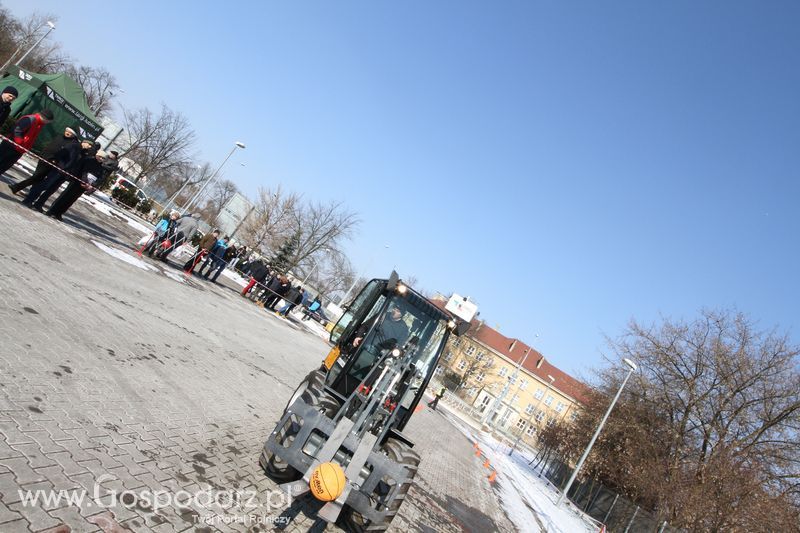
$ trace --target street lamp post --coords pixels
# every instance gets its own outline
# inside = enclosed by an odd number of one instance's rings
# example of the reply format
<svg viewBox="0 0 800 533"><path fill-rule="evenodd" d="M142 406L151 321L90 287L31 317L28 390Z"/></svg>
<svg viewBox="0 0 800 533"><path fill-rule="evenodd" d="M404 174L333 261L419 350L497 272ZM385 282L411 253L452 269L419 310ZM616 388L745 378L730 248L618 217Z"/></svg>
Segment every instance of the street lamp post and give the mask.
<svg viewBox="0 0 800 533"><path fill-rule="evenodd" d="M245 145L244 143L237 141L231 151L215 171L204 183L197 192L181 210L184 214L202 195L208 186L218 175L224 165L233 154L237 148L245 149Z"/></svg>
<svg viewBox="0 0 800 533"><path fill-rule="evenodd" d="M34 49L55 29L55 25L51 21L47 21L46 25L49 27L48 31L37 40L16 63L21 66L23 62Z"/></svg>
<svg viewBox="0 0 800 533"><path fill-rule="evenodd" d="M543 402L551 387L555 380L554 376L547 374L548 382L545 389L543 395L538 399L537 406L528 418L526 426L530 424L537 411L540 411ZM511 449L509 450L508 455L511 456L516 449L522 436L522 427Z"/></svg>
<svg viewBox="0 0 800 533"><path fill-rule="evenodd" d="M623 361L629 368L629 370L607 410L604 416L599 424L588 445L578 462L565 488L557 500L556 504L558 507L570 488L592 448L594 444L609 416L613 408L621 395L622 391L631 375L637 368L636 364L628 358L624 358Z"/></svg>
<svg viewBox="0 0 800 533"><path fill-rule="evenodd" d="M50 32L54 30L55 26L53 22L47 21L46 23L38 28L34 34L46 25L50 28L43 36L39 38L17 62L20 67L22 63L33 50L48 36ZM12 62L17 53L21 50L25 43L26 40L22 42L0 69L0 73L1 75Z"/></svg>

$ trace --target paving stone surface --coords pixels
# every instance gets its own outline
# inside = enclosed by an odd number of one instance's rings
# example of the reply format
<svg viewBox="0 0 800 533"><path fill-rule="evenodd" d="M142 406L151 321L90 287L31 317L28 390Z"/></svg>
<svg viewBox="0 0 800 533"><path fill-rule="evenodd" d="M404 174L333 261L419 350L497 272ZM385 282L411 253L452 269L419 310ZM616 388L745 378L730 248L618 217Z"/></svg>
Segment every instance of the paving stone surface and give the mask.
<svg viewBox="0 0 800 533"><path fill-rule="evenodd" d="M125 218L101 212L80 201L61 223L21 206L4 183L0 186L0 300L0 531L265 531L277 528L286 531L323 530L314 518L314 503L300 498L289 505L257 464L261 448L295 386L325 355L329 346L299 324L270 315L239 296L234 287L183 278L177 266L144 259L140 268L132 244L141 236ZM417 479L391 529L398 531L513 531L468 441L437 413L423 408L405 429L423 458ZM238 505L218 506L208 498L235 490L248 499ZM44 494L62 495L60 500L44 500ZM39 502L22 501L38 494ZM189 497L205 491L210 497Z"/></svg>

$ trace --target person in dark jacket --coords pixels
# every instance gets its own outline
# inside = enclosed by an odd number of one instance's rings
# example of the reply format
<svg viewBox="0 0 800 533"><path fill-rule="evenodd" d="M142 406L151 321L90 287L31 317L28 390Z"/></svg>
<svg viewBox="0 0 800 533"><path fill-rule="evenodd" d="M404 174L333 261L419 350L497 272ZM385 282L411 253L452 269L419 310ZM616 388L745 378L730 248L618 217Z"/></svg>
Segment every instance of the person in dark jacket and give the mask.
<svg viewBox="0 0 800 533"><path fill-rule="evenodd" d="M247 296L250 291L257 285L255 284L263 285L269 273L269 271L265 264L259 258L250 264L249 268L250 276L251 276L248 284L242 291L242 296Z"/></svg>
<svg viewBox="0 0 800 533"><path fill-rule="evenodd" d="M57 164L55 157L58 152L65 146L74 142L77 138L76 130L68 126L61 137L55 137L47 144L39 155L44 160L38 160L37 165L33 173L30 177L10 186L11 191L16 194L26 187L40 183L53 169L53 165Z"/></svg>
<svg viewBox="0 0 800 533"><path fill-rule="evenodd" d="M2 127L10 114L10 105L18 96L18 92L16 88L12 86L7 86L0 94L0 127Z"/></svg>
<svg viewBox="0 0 800 533"><path fill-rule="evenodd" d="M102 171L102 164L107 154L101 150L96 152L93 157L90 151L82 155L82 159L78 176L80 180L70 179L66 188L50 207L46 214L60 221L64 213L84 194L90 194L95 191L94 184L101 179Z"/></svg>
<svg viewBox="0 0 800 533"><path fill-rule="evenodd" d="M61 185L65 180L70 179L68 175L76 176L80 173L84 158L90 154L93 158L92 143L86 141L79 143L76 137L73 141L64 144L54 156L58 169L52 169L43 180L32 186L28 194L23 201L24 204L41 212L46 201Z"/></svg>
<svg viewBox="0 0 800 533"><path fill-rule="evenodd" d="M291 287L291 284L286 276L282 275L278 275L276 278L276 283L273 289L272 283L269 287L269 294L264 304L265 309L274 310L275 305L285 296Z"/></svg>
<svg viewBox="0 0 800 533"><path fill-rule="evenodd" d="M221 239L213 246L199 269L198 274L203 276L205 279L209 279L209 276L214 270L219 268L220 262L224 266L224 256L228 247L229 237L226 236ZM205 269L205 275L203 273Z"/></svg>
<svg viewBox="0 0 800 533"><path fill-rule="evenodd" d="M305 292L301 286L294 287L294 286L289 289L284 297L284 305L276 313L284 317L285 317L293 310L295 306L301 304L305 293Z"/></svg>
<svg viewBox="0 0 800 533"><path fill-rule="evenodd" d="M21 157L24 153L32 148L41 130L45 125L53 120L54 116L52 110L46 109L41 112L21 117L15 124L13 132L13 138L14 144L4 140L0 145L0 174L3 174L11 168Z"/></svg>
<svg viewBox="0 0 800 533"><path fill-rule="evenodd" d="M195 253L184 265L184 271L188 273L193 271L193 270L200 260L204 259L210 251L216 244L219 238L219 230L215 230L205 235L200 241L197 249Z"/></svg>

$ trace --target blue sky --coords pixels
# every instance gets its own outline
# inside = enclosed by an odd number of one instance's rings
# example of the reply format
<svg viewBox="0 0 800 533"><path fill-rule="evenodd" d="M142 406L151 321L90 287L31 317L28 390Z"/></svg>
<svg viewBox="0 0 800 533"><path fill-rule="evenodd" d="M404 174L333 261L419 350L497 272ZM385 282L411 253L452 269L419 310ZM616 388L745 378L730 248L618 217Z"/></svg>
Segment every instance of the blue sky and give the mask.
<svg viewBox="0 0 800 533"><path fill-rule="evenodd" d="M578 376L603 363L604 334L617 336L632 317L648 323L663 316L692 318L701 307L734 307L752 316L762 327L788 329L797 344L800 297L797 200L800 196L800 32L796 31L800 5L795 2L419 2L208 2L85 2L67 7L62 1L2 1L21 17L36 9L60 16L53 38L82 63L105 66L120 79L124 106L157 106L162 101L186 114L198 132L202 159L219 162L237 139L249 146L225 172L247 193L279 184L313 199L344 201L363 218L360 234L347 247L363 274L385 276L394 265L402 275L415 275L427 290L467 294L479 303L483 318L506 334L532 343L556 365Z"/></svg>

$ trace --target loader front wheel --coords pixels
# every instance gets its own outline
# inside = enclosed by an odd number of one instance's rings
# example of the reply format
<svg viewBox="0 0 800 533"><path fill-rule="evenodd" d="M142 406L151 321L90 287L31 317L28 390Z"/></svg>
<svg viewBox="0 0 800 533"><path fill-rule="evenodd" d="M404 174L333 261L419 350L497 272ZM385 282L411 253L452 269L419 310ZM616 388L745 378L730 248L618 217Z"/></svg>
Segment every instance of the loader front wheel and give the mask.
<svg viewBox="0 0 800 533"><path fill-rule="evenodd" d="M388 511L383 521L379 523L374 523L366 519L359 513L348 507L343 514L341 524L344 528L353 533L378 533L386 530L399 510L412 484L420 462L420 456L408 445L398 440L389 438L383 446L382 449L389 459L406 467L408 476L390 500L385 501L380 504L387 507Z"/></svg>
<svg viewBox="0 0 800 533"><path fill-rule="evenodd" d="M341 406L335 398L324 390L324 373L316 369L305 378L291 396L283 414L285 414L294 402L299 398L309 405L318 407L325 415L332 418ZM279 483L284 483L299 480L303 474L268 450L264 449L259 460L260 464L268 476ZM289 447L302 427L299 422L292 421L279 429L274 441L285 447Z"/></svg>

